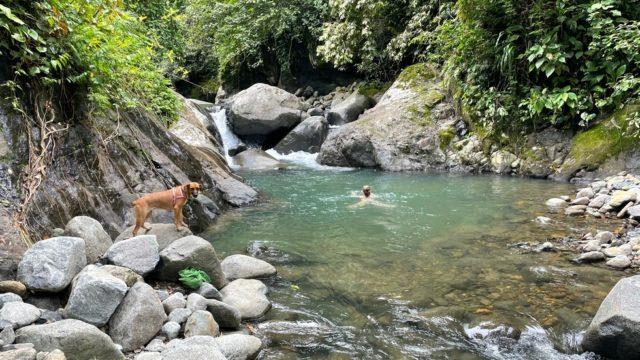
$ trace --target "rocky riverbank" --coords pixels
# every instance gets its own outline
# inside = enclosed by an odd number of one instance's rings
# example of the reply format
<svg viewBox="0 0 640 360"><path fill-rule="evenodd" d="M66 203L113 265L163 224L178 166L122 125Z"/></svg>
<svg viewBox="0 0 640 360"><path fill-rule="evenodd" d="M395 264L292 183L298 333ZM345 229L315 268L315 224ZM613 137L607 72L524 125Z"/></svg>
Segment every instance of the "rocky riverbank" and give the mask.
<svg viewBox="0 0 640 360"><path fill-rule="evenodd" d="M232 255L220 261L212 245L207 241L191 234L189 230L176 231L172 224L152 224L152 233L131 238L126 231L113 241L97 220L84 216L72 218L65 228L55 230L60 236L38 242L25 252L12 276L0 280L0 358L8 360L61 359L93 360L134 359L138 360L201 359L255 359L261 351L262 341L251 334L251 327L244 325L262 317L271 307L267 286L257 279L276 275L276 269L264 261L245 255ZM209 276L211 282L202 282L197 289L189 290L179 284L179 272L187 268L201 269Z"/></svg>

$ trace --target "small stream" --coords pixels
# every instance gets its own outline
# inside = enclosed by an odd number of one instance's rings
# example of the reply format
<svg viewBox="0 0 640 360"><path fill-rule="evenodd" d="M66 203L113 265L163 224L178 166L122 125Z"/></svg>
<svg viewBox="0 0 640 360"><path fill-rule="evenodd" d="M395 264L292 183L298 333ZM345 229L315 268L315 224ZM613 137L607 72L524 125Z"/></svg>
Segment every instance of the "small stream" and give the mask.
<svg viewBox="0 0 640 360"><path fill-rule="evenodd" d="M313 358L358 359L596 359L593 354L580 354L579 343L584 330L608 291L620 277L620 273L601 267L576 265L568 261L574 254L567 252L535 252L521 243L540 243L595 229L592 224L558 215L551 217L562 221L543 226L533 221L538 215L547 215L543 201L549 197L573 193L574 186L547 181L493 176L466 176L387 173L369 170L328 169L310 164L285 171L241 173L250 183L264 192L266 200L255 206L229 212L204 234L214 245L221 256L245 251L250 243L252 254L271 262L278 268L279 276L268 281L273 308L254 328L269 343L263 354L264 359ZM370 205L352 209L363 184L370 184L379 201L392 207ZM308 164L309 155L299 154L289 158L300 164Z"/></svg>

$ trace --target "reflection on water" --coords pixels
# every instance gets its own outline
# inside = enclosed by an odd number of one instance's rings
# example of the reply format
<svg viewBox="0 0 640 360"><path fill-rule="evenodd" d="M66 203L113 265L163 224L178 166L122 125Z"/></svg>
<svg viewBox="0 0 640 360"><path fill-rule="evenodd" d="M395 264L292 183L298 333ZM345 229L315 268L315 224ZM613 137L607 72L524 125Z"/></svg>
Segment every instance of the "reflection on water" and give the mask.
<svg viewBox="0 0 640 360"><path fill-rule="evenodd" d="M371 171L332 172L294 169L294 171L244 174L251 184L264 191L267 201L255 207L238 210L223 218L205 234L222 254L243 252L249 243L257 241L250 250L278 267L279 277L269 281L274 308L256 329L271 342L265 353L265 358L337 358L532 359L556 359L593 358L588 354L578 355L580 334L620 274L603 268L575 265L569 262L570 252L531 253L512 245L558 239L574 231L592 230L583 220L573 219L542 226L532 220L545 213L544 199L574 192L570 185L541 181L500 177L474 177L414 174L394 174ZM373 206L350 209L362 184L370 184L379 200L396 206L392 209Z"/></svg>

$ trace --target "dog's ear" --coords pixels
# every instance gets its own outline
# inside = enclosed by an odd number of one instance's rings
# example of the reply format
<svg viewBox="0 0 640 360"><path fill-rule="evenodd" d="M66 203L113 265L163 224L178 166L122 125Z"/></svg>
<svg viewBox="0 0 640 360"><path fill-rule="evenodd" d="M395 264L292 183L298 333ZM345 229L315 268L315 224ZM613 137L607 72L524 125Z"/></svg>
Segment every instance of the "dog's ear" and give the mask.
<svg viewBox="0 0 640 360"><path fill-rule="evenodd" d="M188 196L191 194L191 189L190 184L186 184L182 186L182 189L184 193Z"/></svg>

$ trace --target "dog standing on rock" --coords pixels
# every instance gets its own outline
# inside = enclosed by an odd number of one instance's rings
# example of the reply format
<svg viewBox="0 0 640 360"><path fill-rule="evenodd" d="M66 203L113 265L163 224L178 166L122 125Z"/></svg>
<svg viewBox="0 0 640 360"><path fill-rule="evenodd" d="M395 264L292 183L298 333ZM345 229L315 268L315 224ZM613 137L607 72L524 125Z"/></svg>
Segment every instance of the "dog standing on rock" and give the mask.
<svg viewBox="0 0 640 360"><path fill-rule="evenodd" d="M190 196L197 197L202 187L198 182L191 182L190 183L175 187L165 191L151 193L141 197L131 203L134 207L135 219L135 226L132 232L132 236L136 237L140 228L144 228L147 232L152 229L145 226L145 222L149 217L153 209L162 209L174 212L174 223L178 232L182 227L188 227L183 218L182 210L187 201Z"/></svg>

